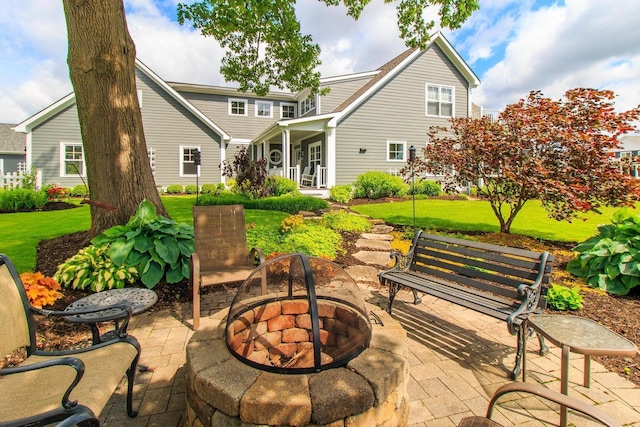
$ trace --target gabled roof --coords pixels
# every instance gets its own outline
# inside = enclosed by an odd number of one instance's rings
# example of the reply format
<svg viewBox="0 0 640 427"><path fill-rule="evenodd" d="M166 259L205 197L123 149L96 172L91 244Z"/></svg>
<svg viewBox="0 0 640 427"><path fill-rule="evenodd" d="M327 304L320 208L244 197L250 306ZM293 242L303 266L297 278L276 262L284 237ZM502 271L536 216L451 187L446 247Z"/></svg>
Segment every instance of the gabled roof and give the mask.
<svg viewBox="0 0 640 427"><path fill-rule="evenodd" d="M15 132L12 128L16 125L0 123L0 153L9 154L25 154L26 138L24 134Z"/></svg>
<svg viewBox="0 0 640 427"><path fill-rule="evenodd" d="M232 138L192 104L181 95L143 63L136 58L136 67L175 100L189 111L208 127L218 134L225 140ZM74 93L70 93L24 121L15 126L15 131L27 133L36 126L42 123L75 103L75 97Z"/></svg>
<svg viewBox="0 0 640 427"><path fill-rule="evenodd" d="M369 81L334 109L334 112L340 112L344 114L354 108L367 98L383 84L397 74L422 51L416 48L407 50L380 67L377 74ZM427 49L433 44L437 44L469 83L471 87L475 87L480 84L480 80L444 36L441 32L437 32L432 37Z"/></svg>

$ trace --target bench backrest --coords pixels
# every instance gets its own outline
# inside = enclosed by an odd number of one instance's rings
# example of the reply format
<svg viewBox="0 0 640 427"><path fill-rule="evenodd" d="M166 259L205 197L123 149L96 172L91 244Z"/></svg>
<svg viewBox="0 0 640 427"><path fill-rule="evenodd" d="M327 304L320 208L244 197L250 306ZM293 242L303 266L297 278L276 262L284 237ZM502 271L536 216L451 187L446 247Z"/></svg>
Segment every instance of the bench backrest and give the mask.
<svg viewBox="0 0 640 427"><path fill-rule="evenodd" d="M413 253L410 269L450 282L454 282L487 291L516 300L523 300L516 290L520 284L532 285L541 274L542 294L545 295L553 260L553 254L536 252L515 248L418 232L414 238L412 247ZM546 299L541 298L539 306L546 307Z"/></svg>

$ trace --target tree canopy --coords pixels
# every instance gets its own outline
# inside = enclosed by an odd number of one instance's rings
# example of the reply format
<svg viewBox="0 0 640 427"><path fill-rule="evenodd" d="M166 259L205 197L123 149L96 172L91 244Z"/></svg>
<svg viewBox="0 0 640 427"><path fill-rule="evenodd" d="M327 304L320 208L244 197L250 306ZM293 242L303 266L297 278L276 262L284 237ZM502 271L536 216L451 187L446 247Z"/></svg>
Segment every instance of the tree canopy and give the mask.
<svg viewBox="0 0 640 427"><path fill-rule="evenodd" d="M428 133L429 143L423 150L424 158L416 160L415 171L444 175L448 188L478 184L478 195L487 199L500 223L501 232L509 233L512 222L525 203L532 199L539 199L551 217L560 220L573 220L579 212L596 211L603 205L618 206L630 204L639 197L637 181L612 164L611 150L619 146L618 136L634 130L633 123L640 119L640 106L626 112L616 113L614 109L614 93L610 91L578 88L567 91L563 99L555 101L543 96L539 91L532 91L527 98L506 107L497 120L464 118L452 118L450 129L432 127Z"/></svg>

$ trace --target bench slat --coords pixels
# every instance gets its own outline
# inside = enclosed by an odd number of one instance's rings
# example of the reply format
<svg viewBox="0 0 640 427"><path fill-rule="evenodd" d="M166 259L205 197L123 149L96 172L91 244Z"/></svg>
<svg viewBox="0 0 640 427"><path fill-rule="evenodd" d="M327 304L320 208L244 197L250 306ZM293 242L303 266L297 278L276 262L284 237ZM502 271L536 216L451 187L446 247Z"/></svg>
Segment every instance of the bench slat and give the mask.
<svg viewBox="0 0 640 427"><path fill-rule="evenodd" d="M513 255L538 259L540 255L540 253L523 249L504 246L480 242L455 238L444 236L422 233L420 239L451 243L454 244L463 244L466 246L488 251L508 253Z"/></svg>

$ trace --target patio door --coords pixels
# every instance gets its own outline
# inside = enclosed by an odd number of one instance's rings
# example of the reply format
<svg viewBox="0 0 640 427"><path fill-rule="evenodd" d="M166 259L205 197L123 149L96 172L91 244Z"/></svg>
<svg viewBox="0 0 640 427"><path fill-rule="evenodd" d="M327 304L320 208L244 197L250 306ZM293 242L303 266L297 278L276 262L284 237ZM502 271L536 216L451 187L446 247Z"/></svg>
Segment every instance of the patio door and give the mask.
<svg viewBox="0 0 640 427"><path fill-rule="evenodd" d="M321 141L312 143L308 145L308 159L309 159L308 163L311 168L311 173L316 171L317 167L321 166L322 158L322 148Z"/></svg>

